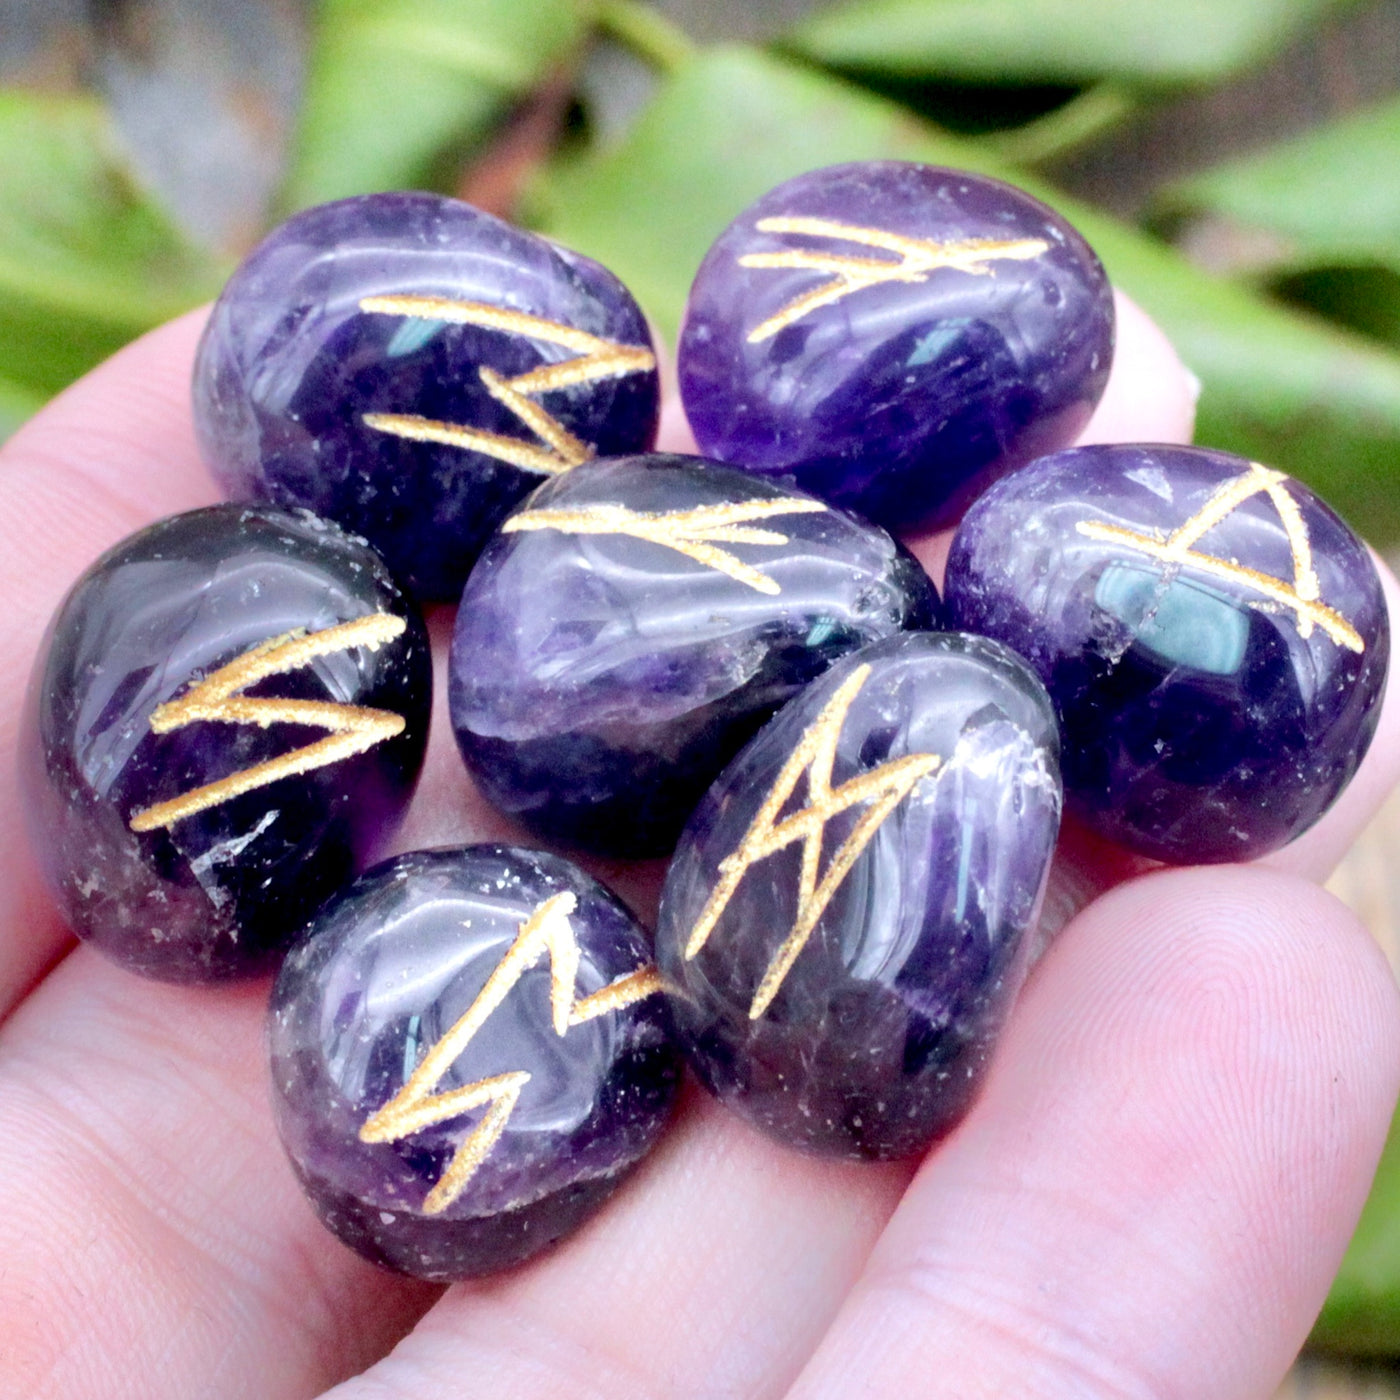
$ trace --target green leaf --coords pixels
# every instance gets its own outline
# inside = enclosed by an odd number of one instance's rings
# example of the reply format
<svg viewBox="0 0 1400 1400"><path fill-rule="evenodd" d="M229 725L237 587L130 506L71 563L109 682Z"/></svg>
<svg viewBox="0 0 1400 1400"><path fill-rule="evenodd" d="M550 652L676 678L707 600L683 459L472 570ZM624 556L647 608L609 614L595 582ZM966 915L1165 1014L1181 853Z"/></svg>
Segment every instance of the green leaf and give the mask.
<svg viewBox="0 0 1400 1400"><path fill-rule="evenodd" d="M1315 485L1377 538L1400 538L1400 493L1392 489L1400 462L1400 357L1315 320L1288 311L1239 286L1205 275L1165 245L997 164L982 144L959 140L913 120L904 110L822 74L748 49L716 49L698 56L665 85L622 144L550 172L536 190L533 216L548 234L603 261L628 283L664 332L674 340L691 278L706 249L727 223L768 188L804 170L844 160L895 157L963 167L1010 179L1062 209L1095 245L1115 281L1157 318L1203 383L1199 439L1282 466Z"/></svg>
<svg viewBox="0 0 1400 1400"><path fill-rule="evenodd" d="M321 0L300 123L283 203L290 209L367 191L437 185L439 164L446 153L466 153L483 141L504 112L577 44L584 31L584 9L572 0Z"/></svg>
<svg viewBox="0 0 1400 1400"><path fill-rule="evenodd" d="M673 72L693 56L695 47L686 33L646 0L602 0L594 14L599 32L615 40L659 72Z"/></svg>
<svg viewBox="0 0 1400 1400"><path fill-rule="evenodd" d="M1012 130L995 134L990 141L991 148L1002 160L1033 165L1049 161L1094 139L1120 123L1133 112L1137 104L1129 93L1115 84L1103 83L1086 89L1053 110Z"/></svg>
<svg viewBox="0 0 1400 1400"><path fill-rule="evenodd" d="M1233 160L1168 188L1160 200L1170 210L1205 210L1251 229L1268 231L1278 242L1277 264L1294 267L1323 264L1379 264L1400 272L1400 99L1394 99L1243 159Z"/></svg>
<svg viewBox="0 0 1400 1400"><path fill-rule="evenodd" d="M1400 1355L1400 1117L1393 1124L1371 1191L1352 1240L1309 1343L1330 1350L1354 1354Z"/></svg>
<svg viewBox="0 0 1400 1400"><path fill-rule="evenodd" d="M22 385L0 378L0 443L9 436L30 416L42 406L43 396Z"/></svg>
<svg viewBox="0 0 1400 1400"><path fill-rule="evenodd" d="M132 179L104 111L92 101L0 89L0 316L0 377L36 395L54 392L139 333L216 293L226 269L188 244Z"/></svg>
<svg viewBox="0 0 1400 1400"><path fill-rule="evenodd" d="M1335 0L857 0L821 13L798 28L787 42L798 52L838 68L997 81L1088 81L1111 77L1146 84L1205 83L1263 60Z"/></svg>
<svg viewBox="0 0 1400 1400"><path fill-rule="evenodd" d="M619 146L555 168L533 189L529 217L549 234L602 260L623 278L666 335L674 340L690 281L709 244L732 218L769 188L796 173L827 164L882 155L927 159L929 130L901 109L815 73L743 48L705 50L676 73Z"/></svg>
<svg viewBox="0 0 1400 1400"><path fill-rule="evenodd" d="M1305 270L1270 281L1270 289L1285 300L1314 311L1334 321L1381 340L1400 350L1400 273L1389 268L1371 265L1359 267L1322 267Z"/></svg>

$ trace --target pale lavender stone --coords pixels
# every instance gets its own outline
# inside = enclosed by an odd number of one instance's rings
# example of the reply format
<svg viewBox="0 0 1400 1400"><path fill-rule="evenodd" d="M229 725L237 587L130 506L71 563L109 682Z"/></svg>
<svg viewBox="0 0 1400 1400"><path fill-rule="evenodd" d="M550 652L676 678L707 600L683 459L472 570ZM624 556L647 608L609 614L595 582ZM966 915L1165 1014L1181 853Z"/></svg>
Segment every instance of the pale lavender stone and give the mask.
<svg viewBox="0 0 1400 1400"><path fill-rule="evenodd" d="M894 528L950 522L995 476L1075 440L1107 383L1115 326L1111 290L1094 252L1061 216L1020 190L971 173L885 160L835 166L802 175L769 192L736 219L710 249L694 282L677 353L685 409L702 453L768 476L792 478L804 489ZM871 261L900 273L871 281L867 274ZM839 259L852 271L843 283Z"/></svg>
<svg viewBox="0 0 1400 1400"><path fill-rule="evenodd" d="M938 603L934 587L917 561L880 528L783 486L695 458L660 454L590 462L536 491L485 550L464 591L452 645L450 699L456 740L486 797L543 837L614 855L669 854L687 817L717 774L771 714L842 655L901 630L936 626ZM726 538L726 530L757 533L758 539ZM713 512L737 511L731 525Z"/></svg>
<svg viewBox="0 0 1400 1400"><path fill-rule="evenodd" d="M1378 722L1388 665L1389 631L1383 592L1369 553L1346 524L1301 483L1225 452L1169 445L1115 445L1078 448L1040 460L993 487L970 510L953 541L945 576L955 624L996 638L1025 656L1047 686L1062 724L1066 795L1075 813L1105 836L1150 857L1184 863L1248 860L1274 850L1316 821L1338 797L1364 756Z"/></svg>
<svg viewBox="0 0 1400 1400"><path fill-rule="evenodd" d="M680 1058L665 1030L662 998L654 988L599 1015L568 1021L586 999L651 967L646 940L630 914L602 886L557 856L498 845L404 854L370 872L327 904L283 964L272 998L270 1028L274 1105L279 1131L296 1173L323 1222L347 1244L375 1262L418 1277L447 1281L503 1269L545 1249L597 1211L657 1141L669 1118L680 1079ZM488 1080L497 1086L480 1103L376 1134L372 1123L427 1064L426 1101ZM462 1146L505 1103L503 1131L459 1190L433 1199ZM533 914L564 897L549 946L533 945L512 965L507 958ZM456 1030L494 977L502 989L467 1036ZM499 1094L501 1076L524 1074L513 1104ZM551 985L563 978L565 1026L561 1034ZM577 970L571 975L565 954L577 949Z"/></svg>
<svg viewBox="0 0 1400 1400"><path fill-rule="evenodd" d="M215 306L200 347L194 378L195 421L204 454L218 483L233 498L307 507L363 535L382 553L398 577L419 597L455 601L478 550L510 506L567 462L525 419L540 412L589 455L649 450L656 432L659 392L649 330L638 306L620 282L598 263L455 200L424 193L383 193L353 198L302 211L273 232L236 271ZM554 387L523 385L515 407L501 382L589 355L589 346L563 342L577 332L640 352L649 365L568 378ZM401 418L495 435L495 446L407 437L387 419ZM363 305L373 298L431 298L459 305L408 310ZM523 449L556 459L540 468L509 459Z"/></svg>
<svg viewBox="0 0 1400 1400"><path fill-rule="evenodd" d="M729 766L691 818L668 871L655 943L675 1026L692 1065L711 1091L774 1137L801 1148L835 1155L883 1158L915 1153L955 1125L971 1101L1024 969L1025 935L1036 917L1058 829L1060 800L1055 722L1048 698L1026 665L1001 645L962 633L896 636L845 658L780 712ZM804 894L804 842L817 843ZM855 857L842 874L842 852Z"/></svg>

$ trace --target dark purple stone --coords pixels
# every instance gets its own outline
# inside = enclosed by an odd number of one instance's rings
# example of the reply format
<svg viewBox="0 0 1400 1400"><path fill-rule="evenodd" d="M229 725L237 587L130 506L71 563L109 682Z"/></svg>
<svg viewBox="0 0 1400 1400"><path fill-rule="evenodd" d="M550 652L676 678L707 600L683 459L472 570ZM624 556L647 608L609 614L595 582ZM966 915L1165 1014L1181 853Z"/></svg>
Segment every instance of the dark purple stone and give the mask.
<svg viewBox="0 0 1400 1400"><path fill-rule="evenodd" d="M488 845L401 855L372 871L326 905L283 965L273 994L270 1027L274 1103L279 1132L299 1178L322 1221L348 1245L378 1263L423 1278L448 1282L509 1267L553 1243L592 1216L656 1142L667 1122L680 1079L680 1058L664 1029L664 1009L645 939L626 909L598 883L556 855Z"/></svg>
<svg viewBox="0 0 1400 1400"><path fill-rule="evenodd" d="M195 417L201 445L218 482L232 498L305 506L366 536L410 589L421 597L454 601L481 546L509 508L545 478L594 453L609 455L650 449L656 432L659 393L650 333L637 305L616 277L593 261L452 199L417 192L356 197L301 212L270 235L233 275L215 307L200 349L194 380Z"/></svg>
<svg viewBox="0 0 1400 1400"><path fill-rule="evenodd" d="M1371 557L1350 529L1308 489L1276 472L1226 453L1174 445L1087 446L1043 459L997 485L972 507L954 539L947 567L948 603L958 625L997 638L1026 657L1050 690L1062 725L1066 793L1075 812L1111 840L1160 860L1195 863L1252 859L1280 846L1318 819L1350 780L1374 733L1386 676L1389 640L1385 602Z"/></svg>
<svg viewBox="0 0 1400 1400"><path fill-rule="evenodd" d="M413 792L426 743L431 687L429 649L422 622L372 549L306 512L229 505L188 512L149 526L109 551L79 579L53 620L33 674L21 742L27 813L36 854L68 923L82 936L131 970L173 982L208 981L266 971L318 904L377 855Z"/></svg>
<svg viewBox="0 0 1400 1400"><path fill-rule="evenodd" d="M946 523L995 476L1075 440L1103 391L1112 359L1114 320L1111 291L1100 263L1079 234L1052 210L1010 185L968 173L902 162L868 162L818 169L775 188L737 218L710 249L695 280L679 345L678 372L686 411L701 452L768 476L791 476L802 488L893 528Z"/></svg>
<svg viewBox="0 0 1400 1400"><path fill-rule="evenodd" d="M839 657L902 629L934 626L938 603L932 583L917 562L882 530L787 487L691 457L652 455L593 462L541 487L486 548L465 589L452 647L450 708L461 751L487 798L547 838L614 855L663 854L672 848L684 822L718 773L770 715Z"/></svg>
<svg viewBox="0 0 1400 1400"><path fill-rule="evenodd" d="M1043 689L1019 658L995 643L968 635L923 633L892 638L843 659L775 717L723 774L686 827L665 881L656 946L675 1026L693 1066L710 1089L772 1136L798 1147L830 1154L882 1158L916 1153L955 1125L974 1096L992 1045L1024 971L1024 935L1036 917L1061 813L1054 717Z"/></svg>

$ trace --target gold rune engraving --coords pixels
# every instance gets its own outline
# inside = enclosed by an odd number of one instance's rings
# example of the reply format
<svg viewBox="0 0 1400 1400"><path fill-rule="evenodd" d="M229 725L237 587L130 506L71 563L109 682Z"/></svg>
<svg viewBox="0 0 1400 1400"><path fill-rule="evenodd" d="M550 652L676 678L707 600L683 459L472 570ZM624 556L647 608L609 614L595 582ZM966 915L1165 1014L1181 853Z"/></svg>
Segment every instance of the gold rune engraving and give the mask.
<svg viewBox="0 0 1400 1400"><path fill-rule="evenodd" d="M308 634L298 631L261 643L199 681L182 695L155 708L149 721L152 732L163 735L200 721L265 727L278 722L330 730L328 737L136 812L128 822L133 831L147 833L289 776L309 772L367 750L404 730L404 717L390 711L344 703L244 696L244 690L270 677L299 670L320 657L361 646L373 650L401 635L407 626L403 618L377 613Z"/></svg>
<svg viewBox="0 0 1400 1400"><path fill-rule="evenodd" d="M817 308L837 302L848 295L885 282L924 282L933 269L950 268L973 275L992 275L988 262L1003 260L1028 260L1048 250L1046 241L1032 238L1007 240L975 239L946 243L903 236L885 230L849 225L821 218L783 216L758 220L757 231L845 241L896 254L898 262L885 258L842 255L814 249L796 249L743 255L737 260L742 267L802 269L831 274L830 280L799 296L757 326L746 338L751 345L763 342Z"/></svg>
<svg viewBox="0 0 1400 1400"><path fill-rule="evenodd" d="M422 1205L426 1214L440 1214L462 1193L499 1139L531 1075L522 1069L499 1074L441 1093L434 1092L440 1081L524 974L547 952L551 960L551 1006L554 1031L562 1037L573 1027L646 998L660 989L660 975L654 967L642 967L580 1000L575 993L580 951L569 918L578 904L573 893L564 892L546 899L520 924L517 936L467 1010L426 1054L400 1090L362 1125L358 1136L366 1143L392 1142L487 1104L487 1111L464 1140Z"/></svg>
<svg viewBox="0 0 1400 1400"><path fill-rule="evenodd" d="M1077 524L1078 533L1098 540L1126 544L1172 566L1187 565L1218 578L1242 584L1294 613L1300 637L1307 640L1316 624L1337 644L1358 653L1364 652L1364 640L1340 614L1321 603L1319 581L1313 564L1309 535L1298 504L1286 488L1287 474L1251 462L1248 471L1221 484L1197 513L1165 538L1160 531L1144 534L1105 522L1087 521ZM1294 577L1291 585L1284 580L1240 564L1236 559L1223 559L1191 548L1202 536L1233 513L1242 503L1262 492L1268 495L1282 522L1292 553Z"/></svg>
<svg viewBox="0 0 1400 1400"><path fill-rule="evenodd" d="M503 533L552 530L575 534L622 534L645 540L678 552L764 594L778 595L781 586L767 575L717 545L722 544L786 545L790 537L776 531L750 527L744 522L786 515L822 512L828 508L820 502L795 500L757 500L748 502L720 504L667 513L638 512L617 504L598 504L571 510L528 510L508 519L501 528Z"/></svg>
<svg viewBox="0 0 1400 1400"><path fill-rule="evenodd" d="M848 677L799 741L736 850L719 862L719 879L691 932L683 954L688 961L699 954L750 867L799 839L803 845L797 909L794 922L769 964L751 1003L749 1017L755 1020L764 1014L836 891L881 824L922 778L933 772L942 761L934 754L912 754L886 763L833 788L830 780L841 732L849 707L869 676L870 667L862 664ZM818 879L826 825L836 816L859 803L870 803ZM777 819L803 772L807 773L808 805L782 820Z"/></svg>
<svg viewBox="0 0 1400 1400"><path fill-rule="evenodd" d="M595 450L568 431L557 419L532 398L554 390L655 369L655 357L646 347L624 345L539 317L483 303L428 296L392 295L363 298L359 306L365 312L473 325L555 345L577 352L575 357L507 378L485 365L478 368L479 377L490 395L513 413L544 444L411 414L369 413L363 421L372 428L411 440L434 442L480 452L523 469L553 475L567 471L589 459Z"/></svg>

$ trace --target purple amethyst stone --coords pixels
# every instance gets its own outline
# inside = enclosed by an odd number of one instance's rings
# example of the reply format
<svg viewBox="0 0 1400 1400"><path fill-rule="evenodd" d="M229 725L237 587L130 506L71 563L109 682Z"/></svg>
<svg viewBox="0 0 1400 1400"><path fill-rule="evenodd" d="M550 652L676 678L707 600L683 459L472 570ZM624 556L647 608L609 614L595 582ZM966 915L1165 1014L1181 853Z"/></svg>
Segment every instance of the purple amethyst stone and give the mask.
<svg viewBox="0 0 1400 1400"><path fill-rule="evenodd" d="M279 1131L296 1173L321 1219L342 1241L377 1263L425 1279L451 1281L510 1267L552 1244L594 1214L661 1136L680 1082L680 1057L666 1035L659 982L642 932L622 905L597 883L558 856L497 845L401 855L372 871L328 903L284 962L273 993L270 1027L274 1105Z"/></svg>
<svg viewBox="0 0 1400 1400"><path fill-rule="evenodd" d="M175 982L211 981L266 971L321 901L375 858L413 793L426 743L431 686L428 644L421 620L372 549L310 513L228 505L173 516L135 534L103 556L76 583L53 620L33 673L21 741L26 810L35 852L61 910L77 933L133 971Z"/></svg>
<svg viewBox="0 0 1400 1400"><path fill-rule="evenodd" d="M1356 771L1376 728L1387 668L1390 634L1381 586L1368 552L1350 529L1307 488L1276 471L1223 452L1175 446L1117 445L1079 448L1041 460L993 487L968 513L954 539L946 573L949 605L958 625L996 638L1026 657L1051 692L1063 728L1065 788L1073 810L1106 837L1147 856L1181 864L1249 860L1279 847L1319 819Z"/></svg>
<svg viewBox="0 0 1400 1400"><path fill-rule="evenodd" d="M722 775L689 822L666 877L656 944L673 1020L692 1066L711 1090L775 1138L802 1148L835 1155L884 1158L916 1153L953 1127L968 1107L1024 968L1023 935L1035 920L1058 829L1060 800L1054 716L1043 689L1019 658L994 642L961 634L924 633L892 638L845 658L778 714Z"/></svg>
<svg viewBox="0 0 1400 1400"><path fill-rule="evenodd" d="M663 854L671 849L688 815L723 767L773 712L842 655L901 630L934 626L938 603L923 568L884 531L788 487L692 457L651 455L592 462L538 489L488 546L467 583L451 649L451 714L462 753L486 797L541 836L613 855Z"/></svg>
<svg viewBox="0 0 1400 1400"><path fill-rule="evenodd" d="M701 452L760 474L793 479L805 490L895 528L948 523L993 478L1076 439L1104 389L1113 353L1114 319L1111 290L1097 257L1074 229L1050 209L1010 185L964 172L887 160L834 166L797 177L768 193L736 219L709 250L693 285L678 352L679 381L687 414Z"/></svg>
<svg viewBox="0 0 1400 1400"><path fill-rule="evenodd" d="M352 198L301 212L271 234L234 273L214 309L197 358L194 380L195 419L202 448L218 482L232 498L307 507L367 537L414 594L454 602L479 549L504 514L545 477L565 472L589 457L649 450L655 437L659 399L654 353L645 318L621 282L593 261L454 200L423 193L389 193Z"/></svg>

